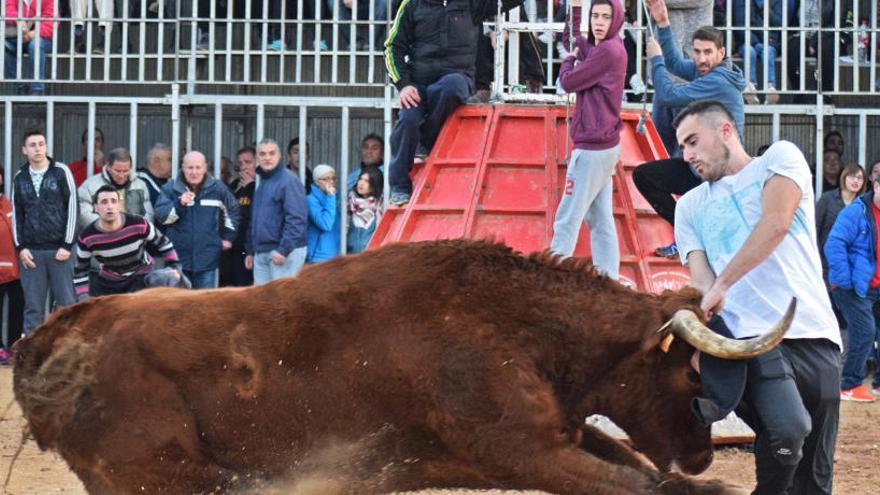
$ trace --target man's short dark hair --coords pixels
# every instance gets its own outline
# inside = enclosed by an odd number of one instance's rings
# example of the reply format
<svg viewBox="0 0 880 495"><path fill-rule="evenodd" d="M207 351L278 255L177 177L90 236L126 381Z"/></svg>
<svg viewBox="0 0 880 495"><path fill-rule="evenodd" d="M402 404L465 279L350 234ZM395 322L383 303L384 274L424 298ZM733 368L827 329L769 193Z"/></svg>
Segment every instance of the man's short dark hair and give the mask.
<svg viewBox="0 0 880 495"><path fill-rule="evenodd" d="M718 49L724 48L724 35L720 30L712 26L702 26L695 31L692 36L692 40L699 40L713 42Z"/></svg>
<svg viewBox="0 0 880 495"><path fill-rule="evenodd" d="M104 139L104 135L103 131L99 128L95 126L94 131L95 136L100 135L101 137L101 141L105 140ZM85 130L84 130L81 136L81 143L85 143L88 136L88 129L87 129Z"/></svg>
<svg viewBox="0 0 880 495"><path fill-rule="evenodd" d="M287 154L289 155L294 145L298 146L299 144L299 138L297 137L290 140L287 147Z"/></svg>
<svg viewBox="0 0 880 495"><path fill-rule="evenodd" d="M112 150L109 154L106 162L109 166L116 162L127 162L132 163L132 158L128 150L122 147L120 147Z"/></svg>
<svg viewBox="0 0 880 495"><path fill-rule="evenodd" d="M730 122L735 124L735 119L724 104L717 100L704 99L694 101L687 105L675 118L672 123L673 127L677 129L681 122L686 118L690 116L706 116L710 114L714 114Z"/></svg>
<svg viewBox="0 0 880 495"><path fill-rule="evenodd" d="M371 133L367 135L362 139L362 145L364 144L368 141L373 140L377 141L383 149L384 151L384 140L382 137L375 133Z"/></svg>
<svg viewBox="0 0 880 495"><path fill-rule="evenodd" d="M246 146L241 148L237 151L235 155L237 159L241 154L247 153L250 153L255 156L256 156L256 151L254 147L252 146Z"/></svg>
<svg viewBox="0 0 880 495"><path fill-rule="evenodd" d="M45 132L41 129L37 128L27 129L22 139L22 146L24 146L28 138L34 136L41 136L45 138Z"/></svg>
<svg viewBox="0 0 880 495"><path fill-rule="evenodd" d="M845 145L845 141L843 137L842 133L837 130L831 130L826 134L825 135L823 141L823 147L827 148L829 139L833 136L837 136Z"/></svg>
<svg viewBox="0 0 880 495"><path fill-rule="evenodd" d="M842 155L841 154L838 150L831 148L824 148L823 151L823 155L827 153L832 153L837 155L838 159L842 159Z"/></svg>
<svg viewBox="0 0 880 495"><path fill-rule="evenodd" d="M101 193L107 193L107 192L116 194L119 198L119 192L117 188L113 186L108 184L104 184L97 189L92 198L92 204L98 204L98 198Z"/></svg>

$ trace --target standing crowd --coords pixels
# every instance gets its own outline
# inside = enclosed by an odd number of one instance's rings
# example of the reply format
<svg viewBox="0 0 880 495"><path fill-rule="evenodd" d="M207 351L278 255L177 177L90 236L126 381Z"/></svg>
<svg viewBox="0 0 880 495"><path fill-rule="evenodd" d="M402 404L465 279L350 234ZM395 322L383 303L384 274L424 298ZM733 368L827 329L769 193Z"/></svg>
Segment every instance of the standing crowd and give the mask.
<svg viewBox="0 0 880 495"><path fill-rule="evenodd" d="M307 168L315 180L306 187L297 175L299 146L292 141L288 147L289 166L283 163L280 144L268 138L236 152L235 173L229 173L228 182L209 174L206 155L194 150L183 155L177 177L172 177L171 148L159 142L148 151L146 164L139 172L129 151L120 147L103 154L104 133L96 127L92 144L83 132L83 156L91 150L96 165L90 178L85 157L69 166L49 156L45 134L37 129L26 131L21 144L25 162L13 174L10 197L0 194L0 205L5 223L0 229L0 285L8 303L5 343L0 350L0 362L8 361L13 343L44 322L47 308L67 305L90 297L133 292L151 286L176 286L196 289L262 284L280 277L296 275L305 263L318 263L340 255L342 213L348 215L347 252L354 253L364 250L382 215L383 138L371 133L362 142L361 159L345 182L348 211L343 213L335 169L326 164Z"/></svg>

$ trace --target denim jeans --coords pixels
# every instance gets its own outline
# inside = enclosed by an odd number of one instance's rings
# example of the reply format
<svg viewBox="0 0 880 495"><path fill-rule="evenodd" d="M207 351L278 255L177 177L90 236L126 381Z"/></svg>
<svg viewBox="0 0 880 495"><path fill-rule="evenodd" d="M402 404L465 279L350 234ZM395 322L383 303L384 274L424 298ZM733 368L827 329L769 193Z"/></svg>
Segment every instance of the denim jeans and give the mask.
<svg viewBox="0 0 880 495"><path fill-rule="evenodd" d="M866 371L865 366L867 358L874 355L874 342L880 342L880 329L877 324L880 320L880 313L877 302L880 298L880 289L876 288L869 289L865 298L860 297L852 290L838 288L831 292L847 323L848 335L846 354L843 366L841 382L841 389L846 390L860 385L864 379ZM873 386L880 386L880 370L876 370L873 379Z"/></svg>
<svg viewBox="0 0 880 495"><path fill-rule="evenodd" d="M432 147L446 119L457 107L465 102L473 90L473 81L468 77L460 73L451 73L442 77L436 82L426 87L416 86L419 92L420 100L417 107L400 110L398 120L392 132L391 141L390 185L392 192L412 194L412 183L409 176L417 148L421 142L429 152Z"/></svg>
<svg viewBox="0 0 880 495"><path fill-rule="evenodd" d="M40 50L38 62L38 68L39 74L35 77L33 73L36 47L36 40L32 40L26 43L22 43L22 55L23 65L21 69L21 79L45 79L46 54L51 50L52 44L50 40L39 38L40 44ZM7 79L15 79L17 66L17 50L18 38L13 37L5 39L5 51L6 55L4 63L4 74ZM31 91L44 91L44 85L41 81L32 83L15 83L16 89L20 89L30 86ZM27 58L23 57L26 53Z"/></svg>
<svg viewBox="0 0 880 495"><path fill-rule="evenodd" d="M282 277L291 276L296 276L304 264L307 252L307 247L303 246L295 249L289 254L283 264L277 265L272 262L272 252L258 253L254 256L254 285L260 285Z"/></svg>
<svg viewBox="0 0 880 495"><path fill-rule="evenodd" d="M216 282L216 270L200 271L196 272L184 270L184 274L189 278L192 285L192 289L212 289L217 287Z"/></svg>
<svg viewBox="0 0 880 495"><path fill-rule="evenodd" d="M338 19L347 21L352 19L353 9L349 8L344 5L343 0L325 0L331 20L333 15L334 3L338 3L339 12ZM373 0L374 6L373 20L382 21L386 20L387 8L387 0ZM357 21L369 21L370 0L358 0L356 18ZM357 41L363 41L369 33L369 24L360 24L356 27L357 37ZM350 43L350 26L342 22L339 26L339 30L346 43ZM374 27L374 34L377 40L382 40L384 37L384 25L379 24ZM392 12L392 19L395 13Z"/></svg>
<svg viewBox="0 0 880 495"><path fill-rule="evenodd" d="M767 79L770 85L776 86L775 68L776 48L772 45L766 46L766 51L763 43L756 43L749 51L749 69L751 82L757 84L757 59L760 55L767 59ZM746 49L745 45L739 46L739 51L745 58Z"/></svg>

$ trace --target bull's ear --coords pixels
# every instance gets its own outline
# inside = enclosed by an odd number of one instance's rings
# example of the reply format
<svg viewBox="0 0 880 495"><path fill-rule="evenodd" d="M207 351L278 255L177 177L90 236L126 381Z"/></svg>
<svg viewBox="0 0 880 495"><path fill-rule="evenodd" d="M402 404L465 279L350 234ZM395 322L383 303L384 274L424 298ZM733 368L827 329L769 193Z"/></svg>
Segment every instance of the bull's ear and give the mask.
<svg viewBox="0 0 880 495"><path fill-rule="evenodd" d="M673 336L669 329L670 321L657 329L653 329L642 339L641 350L643 352L647 352L659 347L663 352L667 352L673 340Z"/></svg>

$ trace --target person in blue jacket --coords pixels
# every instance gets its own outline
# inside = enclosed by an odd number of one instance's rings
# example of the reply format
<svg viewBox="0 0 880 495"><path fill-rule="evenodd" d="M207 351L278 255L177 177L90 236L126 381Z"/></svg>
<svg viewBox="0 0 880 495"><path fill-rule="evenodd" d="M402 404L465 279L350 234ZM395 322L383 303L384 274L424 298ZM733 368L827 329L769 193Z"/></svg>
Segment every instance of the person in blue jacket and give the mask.
<svg viewBox="0 0 880 495"><path fill-rule="evenodd" d="M323 164L315 167L313 173L315 180L307 197L309 222L307 240L307 263L315 263L328 260L338 255L340 250L340 239L339 214L336 190L336 174L334 169L328 165Z"/></svg>
<svg viewBox="0 0 880 495"><path fill-rule="evenodd" d="M155 207L155 216L157 223L165 226L165 233L172 241L178 254L184 273L191 281L194 289L216 287L216 270L219 265L221 251L231 248L239 221L239 209L237 200L224 183L207 174L207 162L204 154L192 150L184 156L181 170L176 179L165 184Z"/></svg>
<svg viewBox="0 0 880 495"><path fill-rule="evenodd" d="M723 32L711 26L699 27L693 34L692 59L685 59L676 43L669 21L669 16L664 0L645 0L657 27L656 37L648 40L646 50L651 64L655 93L653 102L652 119L670 158L644 163L633 171L633 181L640 192L662 218L674 226L676 200L675 195L683 195L703 181L680 156L679 145L672 122L681 109L693 101L707 99L719 101L733 116L740 139L744 137L744 109L742 92L747 85L742 71L726 57ZM655 250L658 256L673 257L678 254L675 242ZM670 74L685 80L685 84L675 83Z"/></svg>
<svg viewBox="0 0 880 495"><path fill-rule="evenodd" d="M251 211L251 222L246 241L246 252L245 267L254 271L254 283L258 285L283 277L296 276L305 262L307 251L307 225L308 210L304 186L291 170L281 164L280 147L275 140L267 138L260 141L257 147L259 166L257 170L256 184Z"/></svg>
<svg viewBox="0 0 880 495"><path fill-rule="evenodd" d="M880 299L880 272L877 261L878 223L880 216L880 182L873 182L872 191L861 196L843 209L838 216L825 243L824 250L829 269L828 279L834 299L846 320L848 336L841 379L841 400L872 402L880 393L880 370L875 371L870 392L862 383L866 375L865 362L872 353L875 341L880 342L880 333L877 303Z"/></svg>

